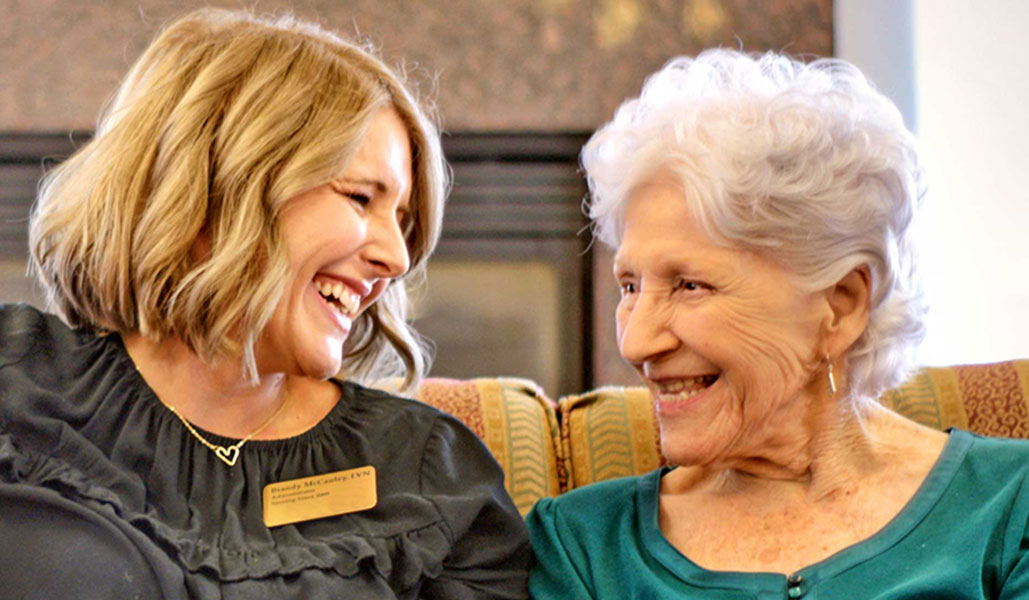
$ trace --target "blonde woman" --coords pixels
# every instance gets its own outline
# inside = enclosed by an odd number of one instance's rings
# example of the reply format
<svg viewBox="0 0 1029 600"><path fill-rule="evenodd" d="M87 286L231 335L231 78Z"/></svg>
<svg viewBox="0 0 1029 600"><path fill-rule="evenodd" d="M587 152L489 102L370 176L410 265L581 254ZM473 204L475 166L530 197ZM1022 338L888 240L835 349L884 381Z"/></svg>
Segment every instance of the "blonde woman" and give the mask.
<svg viewBox="0 0 1029 600"><path fill-rule="evenodd" d="M32 264L58 317L22 305L0 308L0 535L0 586L18 598L525 598L528 540L523 523L503 487L503 474L479 441L457 421L423 405L367 389L358 382L383 375L404 374L409 385L425 372L426 358L405 320L405 280L419 273L438 239L447 178L435 127L396 75L371 54L311 24L202 10L167 26L134 66L99 123L95 138L46 177L30 225Z"/></svg>

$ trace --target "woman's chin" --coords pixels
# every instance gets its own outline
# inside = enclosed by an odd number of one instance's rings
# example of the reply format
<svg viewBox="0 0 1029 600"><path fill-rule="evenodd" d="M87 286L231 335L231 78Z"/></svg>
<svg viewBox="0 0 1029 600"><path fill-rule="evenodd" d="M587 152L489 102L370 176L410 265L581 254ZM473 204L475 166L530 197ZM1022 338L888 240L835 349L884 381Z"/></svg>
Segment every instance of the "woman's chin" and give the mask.
<svg viewBox="0 0 1029 600"><path fill-rule="evenodd" d="M666 445L663 441L661 445L662 454L668 464L677 466L686 467L696 466L705 462L700 458L696 452L688 449L684 449L673 445Z"/></svg>
<svg viewBox="0 0 1029 600"><path fill-rule="evenodd" d="M317 351L297 358L297 374L311 379L324 380L337 376L342 368L343 360L342 343L339 348L322 348Z"/></svg>
<svg viewBox="0 0 1029 600"><path fill-rule="evenodd" d="M662 427L661 432L660 446L662 454L669 464L684 466L698 466L712 463L720 455L724 453L725 449L717 440L710 439L705 431L668 431Z"/></svg>
<svg viewBox="0 0 1029 600"><path fill-rule="evenodd" d="M342 368L342 359L323 362L310 368L304 369L304 375L312 379L325 380L332 378L338 375Z"/></svg>
<svg viewBox="0 0 1029 600"><path fill-rule="evenodd" d="M324 368L320 369L305 369L301 374L302 376L313 380L324 381L332 378L338 375L341 369L337 368L331 369L329 368Z"/></svg>

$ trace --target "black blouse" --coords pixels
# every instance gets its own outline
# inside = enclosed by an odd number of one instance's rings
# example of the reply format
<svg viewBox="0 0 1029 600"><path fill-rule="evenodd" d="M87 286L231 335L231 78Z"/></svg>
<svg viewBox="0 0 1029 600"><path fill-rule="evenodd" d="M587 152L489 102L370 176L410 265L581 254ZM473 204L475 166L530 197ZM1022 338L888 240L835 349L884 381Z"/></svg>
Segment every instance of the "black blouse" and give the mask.
<svg viewBox="0 0 1029 600"><path fill-rule="evenodd" d="M142 380L118 335L100 336L69 329L58 318L21 305L0 307L0 547L0 585L10 597L117 598L447 598L525 598L530 553L524 523L504 489L502 471L479 439L457 420L424 404L343 382L336 408L311 430L290 439L247 442L235 467L229 467L191 435ZM267 484L368 465L376 467L378 503L365 511L268 528L262 520L262 488ZM236 440L201 431L213 443L227 446Z"/></svg>

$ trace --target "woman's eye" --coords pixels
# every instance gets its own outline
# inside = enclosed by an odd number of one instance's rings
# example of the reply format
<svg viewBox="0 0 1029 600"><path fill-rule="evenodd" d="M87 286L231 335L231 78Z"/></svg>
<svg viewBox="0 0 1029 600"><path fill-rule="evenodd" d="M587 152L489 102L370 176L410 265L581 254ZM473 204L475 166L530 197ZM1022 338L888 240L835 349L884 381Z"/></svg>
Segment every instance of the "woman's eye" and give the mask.
<svg viewBox="0 0 1029 600"><path fill-rule="evenodd" d="M346 192L344 195L350 199L362 205L367 205L371 200L370 196L361 193L351 192Z"/></svg>
<svg viewBox="0 0 1029 600"><path fill-rule="evenodd" d="M697 281L685 279L679 279L676 283L675 289L689 291L698 291L709 288L704 284Z"/></svg>
<svg viewBox="0 0 1029 600"><path fill-rule="evenodd" d="M621 295L624 296L636 293L637 288L635 282L626 281L622 281L619 285Z"/></svg>
<svg viewBox="0 0 1029 600"><path fill-rule="evenodd" d="M340 182L331 182L330 185L332 190L341 196L353 201L362 206L368 205L371 201L371 196L360 191L355 191L344 184Z"/></svg>

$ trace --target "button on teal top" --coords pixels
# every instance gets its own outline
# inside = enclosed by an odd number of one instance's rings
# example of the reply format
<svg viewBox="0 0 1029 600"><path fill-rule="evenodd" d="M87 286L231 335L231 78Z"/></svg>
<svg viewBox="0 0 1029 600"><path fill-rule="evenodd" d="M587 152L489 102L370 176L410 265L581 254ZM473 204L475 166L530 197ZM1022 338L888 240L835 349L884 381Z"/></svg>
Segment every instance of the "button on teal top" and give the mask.
<svg viewBox="0 0 1029 600"><path fill-rule="evenodd" d="M530 581L530 590L536 599L620 599L624 598L725 600L747 598L764 600L798 598L884 600L918 598L979 599L1029 598L1029 442L985 438L954 429L939 459L910 503L878 534L795 573L789 582L786 574L712 571L699 567L668 543L658 527L658 496L661 477L668 467L642 476L597 483L538 503L527 519L537 559Z"/></svg>

